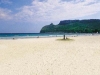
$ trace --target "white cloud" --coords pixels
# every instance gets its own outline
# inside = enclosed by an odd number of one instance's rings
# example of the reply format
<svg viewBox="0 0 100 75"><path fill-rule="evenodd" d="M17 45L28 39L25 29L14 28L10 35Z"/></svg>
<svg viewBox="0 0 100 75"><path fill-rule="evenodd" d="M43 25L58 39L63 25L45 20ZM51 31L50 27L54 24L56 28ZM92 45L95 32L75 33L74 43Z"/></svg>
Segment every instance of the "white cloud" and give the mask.
<svg viewBox="0 0 100 75"><path fill-rule="evenodd" d="M99 5L100 7L100 2L99 4L98 0L73 0L69 1L55 0L47 0L41 1L37 0L33 0L32 5L28 6L24 6L19 9L19 12L14 15L14 18L19 21L19 20L22 21L22 20L25 21L37 22L38 21L54 21L66 19L77 19L77 18L86 16L94 14L99 12L100 10ZM90 4L91 3L93 4Z"/></svg>
<svg viewBox="0 0 100 75"><path fill-rule="evenodd" d="M83 0L85 1L81 0L77 0L75 1L79 3L73 3L72 1L70 2L58 0L46 0L41 2L37 0L35 0L33 1L31 6L25 6L21 8L21 12L17 13L16 16L17 18L17 16L24 19L24 20L37 21L42 21L55 20L68 19L72 19L80 17L83 17L89 15L94 14L100 11L99 7L100 5L100 3L96 3L95 4L96 0ZM92 2L94 2L94 4L88 5L86 5Z"/></svg>
<svg viewBox="0 0 100 75"><path fill-rule="evenodd" d="M12 19L12 16L10 15L11 11L9 10L0 8L0 19L4 20L8 20Z"/></svg>

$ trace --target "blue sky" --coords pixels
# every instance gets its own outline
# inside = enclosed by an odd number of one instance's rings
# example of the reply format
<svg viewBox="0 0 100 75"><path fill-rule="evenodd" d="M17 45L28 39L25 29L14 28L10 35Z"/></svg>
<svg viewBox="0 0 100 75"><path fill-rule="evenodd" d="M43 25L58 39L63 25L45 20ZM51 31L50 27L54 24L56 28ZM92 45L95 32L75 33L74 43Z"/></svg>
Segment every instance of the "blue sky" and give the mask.
<svg viewBox="0 0 100 75"><path fill-rule="evenodd" d="M51 22L55 24L57 24L61 21L60 20L79 19L100 19L100 0L0 0L0 33L38 33L43 26L46 25L50 24Z"/></svg>

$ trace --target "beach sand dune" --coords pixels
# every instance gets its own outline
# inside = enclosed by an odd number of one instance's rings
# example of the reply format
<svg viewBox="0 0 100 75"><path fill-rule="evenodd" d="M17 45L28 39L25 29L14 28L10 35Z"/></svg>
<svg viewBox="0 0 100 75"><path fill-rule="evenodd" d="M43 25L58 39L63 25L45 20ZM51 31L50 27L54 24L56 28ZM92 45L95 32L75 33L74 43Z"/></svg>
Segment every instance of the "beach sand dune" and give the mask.
<svg viewBox="0 0 100 75"><path fill-rule="evenodd" d="M76 37L68 37L74 40L70 41L62 41L56 40L60 38L62 37L50 38L35 38L27 39L5 40L0 40L0 75L100 75L100 36L80 36Z"/></svg>

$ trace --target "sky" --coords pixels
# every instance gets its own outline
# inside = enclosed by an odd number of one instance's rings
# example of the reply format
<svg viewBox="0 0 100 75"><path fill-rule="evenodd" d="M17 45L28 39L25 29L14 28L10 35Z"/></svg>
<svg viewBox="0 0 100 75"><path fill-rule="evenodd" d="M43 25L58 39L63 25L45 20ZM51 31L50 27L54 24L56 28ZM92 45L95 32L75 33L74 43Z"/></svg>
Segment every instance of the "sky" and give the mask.
<svg viewBox="0 0 100 75"><path fill-rule="evenodd" d="M100 19L100 0L0 0L0 33L39 33L42 27L46 25L49 25L50 23L59 24L59 23L61 20L65 20L82 19Z"/></svg>

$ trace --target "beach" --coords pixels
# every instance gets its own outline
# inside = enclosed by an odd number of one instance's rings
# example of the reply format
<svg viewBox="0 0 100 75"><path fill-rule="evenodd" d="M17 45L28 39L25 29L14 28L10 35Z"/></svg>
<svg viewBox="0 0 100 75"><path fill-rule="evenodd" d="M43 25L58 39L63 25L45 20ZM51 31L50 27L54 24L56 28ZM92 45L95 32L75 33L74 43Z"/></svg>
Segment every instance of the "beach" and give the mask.
<svg viewBox="0 0 100 75"><path fill-rule="evenodd" d="M89 36L85 36L69 37L67 38L73 39L68 41L59 40L57 39L62 39L63 37L42 38L37 38L19 39L4 39L0 40L0 75L100 75L100 35L93 35Z"/></svg>

